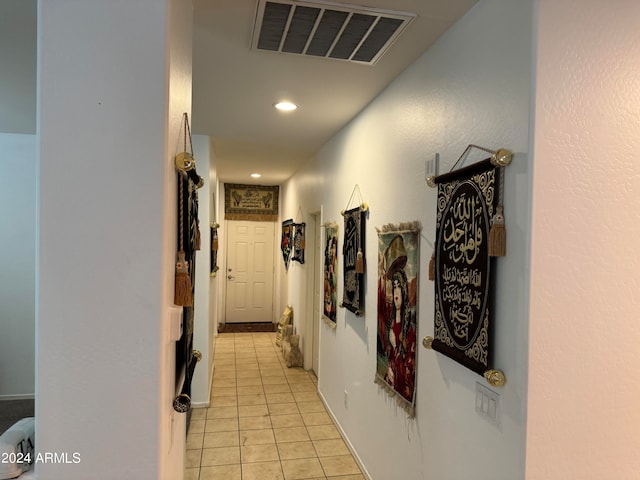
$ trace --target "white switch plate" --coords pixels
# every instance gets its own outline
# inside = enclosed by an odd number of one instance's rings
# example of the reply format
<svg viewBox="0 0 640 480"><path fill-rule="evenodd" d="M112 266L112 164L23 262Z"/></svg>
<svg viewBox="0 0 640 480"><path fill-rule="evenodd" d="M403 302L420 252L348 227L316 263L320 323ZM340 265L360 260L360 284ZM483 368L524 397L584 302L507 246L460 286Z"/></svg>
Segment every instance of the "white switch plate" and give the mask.
<svg viewBox="0 0 640 480"><path fill-rule="evenodd" d="M476 383L476 398L475 407L477 413L491 423L499 427L500 427L501 423L500 395L492 390L477 382Z"/></svg>

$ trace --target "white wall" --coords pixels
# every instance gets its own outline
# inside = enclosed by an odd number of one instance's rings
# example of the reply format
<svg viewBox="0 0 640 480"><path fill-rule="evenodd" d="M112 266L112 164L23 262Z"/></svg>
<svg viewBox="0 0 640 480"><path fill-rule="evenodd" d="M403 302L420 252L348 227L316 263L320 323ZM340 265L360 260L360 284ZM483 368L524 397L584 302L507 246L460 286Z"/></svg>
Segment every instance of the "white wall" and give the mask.
<svg viewBox="0 0 640 480"><path fill-rule="evenodd" d="M212 200L211 195L212 178L210 168L214 161L209 136L193 135L193 142L194 155L198 174L205 180L202 188L198 189L198 213L201 236L201 249L196 252L194 314L194 333L193 346L202 353L202 358L196 367L192 384L192 406L209 407L211 382L212 378L215 328L214 315L214 310L217 300L211 291L211 284L214 280L210 275L211 244L210 231ZM213 174L213 185L215 188L215 168Z"/></svg>
<svg viewBox="0 0 640 480"><path fill-rule="evenodd" d="M38 463L35 468L39 479L90 479L137 478L180 480L184 470L185 414L176 414L170 405L175 394L175 343L169 339L169 320L173 299L176 241L176 177L174 165L175 147L181 136L182 113L191 111L191 47L192 7L188 0L117 2L63 0L38 3L38 154L38 210L39 224L36 265L36 427L39 452L79 452L82 461L77 464Z"/></svg>
<svg viewBox="0 0 640 480"><path fill-rule="evenodd" d="M2 73L0 77L0 132L24 134L36 134L36 60L37 24L36 12L37 0L1 0L0 5L0 69Z"/></svg>
<svg viewBox="0 0 640 480"><path fill-rule="evenodd" d="M35 388L35 260L36 198L36 137L32 135L17 135L0 133L0 220L2 224L0 230L0 399L34 396Z"/></svg>
<svg viewBox="0 0 640 480"><path fill-rule="evenodd" d="M528 308L528 275L530 184L529 131L532 49L532 1L486 0L479 3L330 142L309 165L294 176L284 188L282 218L293 217L301 205L303 213L322 206L323 220L343 222L339 212L345 208L355 184L359 185L364 201L370 205L367 233L366 315L360 318L340 308L335 331L321 323L319 390L372 479L513 480L524 478L524 453ZM486 384L482 378L438 353L421 348L418 354L417 406L415 419L411 419L373 382L376 362L376 226L420 219L422 226L418 338L433 334L433 283L428 280L427 267L435 234L436 191L424 182L424 162L440 152L442 172L449 170L469 143L515 151L514 163L506 169L505 208L508 236L508 257L497 259L495 365L506 373L507 385L498 389L503 413L500 427L493 426L475 413L475 382ZM291 269L286 277L288 298L296 311L305 312L305 266ZM343 403L344 390L348 390L348 407ZM340 241L345 230L340 226Z"/></svg>
<svg viewBox="0 0 640 480"><path fill-rule="evenodd" d="M534 153L531 293L527 454L527 479L636 479L640 470L640 408L640 363L638 315L640 284L638 246L640 198L640 34L640 3L631 1L608 2L567 0L562 2L540 1L537 13L537 48Z"/></svg>

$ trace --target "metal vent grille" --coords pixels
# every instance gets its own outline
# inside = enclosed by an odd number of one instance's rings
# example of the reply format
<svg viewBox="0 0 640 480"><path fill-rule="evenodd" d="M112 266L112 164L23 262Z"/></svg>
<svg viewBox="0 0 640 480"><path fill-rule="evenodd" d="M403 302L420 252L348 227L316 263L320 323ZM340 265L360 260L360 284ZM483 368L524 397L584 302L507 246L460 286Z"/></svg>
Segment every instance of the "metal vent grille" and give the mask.
<svg viewBox="0 0 640 480"><path fill-rule="evenodd" d="M416 15L410 13L385 11L328 2L310 2L286 0L260 0L254 28L252 47L256 49L327 58L374 65Z"/></svg>

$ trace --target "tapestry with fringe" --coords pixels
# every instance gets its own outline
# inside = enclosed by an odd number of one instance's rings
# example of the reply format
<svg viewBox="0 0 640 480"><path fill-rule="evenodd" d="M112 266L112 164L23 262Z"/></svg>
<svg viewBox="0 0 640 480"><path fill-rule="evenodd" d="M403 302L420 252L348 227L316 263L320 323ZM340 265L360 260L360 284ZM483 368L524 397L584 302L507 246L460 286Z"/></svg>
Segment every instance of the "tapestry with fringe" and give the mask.
<svg viewBox="0 0 640 480"><path fill-rule="evenodd" d="M306 263L305 262L305 223L294 223L293 245L293 249L292 260L296 261L302 264Z"/></svg>
<svg viewBox="0 0 640 480"><path fill-rule="evenodd" d="M290 219L283 222L282 223L281 250L283 255L283 259L285 264L285 269L288 271L292 250L292 244L294 223L292 219Z"/></svg>
<svg viewBox="0 0 640 480"><path fill-rule="evenodd" d="M435 261L435 304L433 349L447 356L482 376L492 362L491 337L491 320L493 313L493 262L489 248L491 220L497 209L500 168L493 166L488 160L436 177L438 192L436 226Z"/></svg>
<svg viewBox="0 0 640 480"><path fill-rule="evenodd" d="M417 307L418 290L420 225L418 221L393 225L386 225L378 231L378 309L376 382L397 399L399 405L403 407L410 416L414 415L415 401L416 369Z"/></svg>
<svg viewBox="0 0 640 480"><path fill-rule="evenodd" d="M345 231L343 245L343 299L340 305L359 316L364 314L364 288L363 284L364 280L365 236L365 223L366 213L361 207L357 207L344 212L344 229Z"/></svg>
<svg viewBox="0 0 640 480"><path fill-rule="evenodd" d="M329 320L329 324L335 328L336 323L337 295L337 261L338 239L338 225L334 223L330 223L325 226L324 274L323 289L324 298L323 305L323 312L324 318Z"/></svg>
<svg viewBox="0 0 640 480"><path fill-rule="evenodd" d="M278 217L278 208L279 186L248 185L224 183L225 207L225 219L230 220L261 221L276 221Z"/></svg>

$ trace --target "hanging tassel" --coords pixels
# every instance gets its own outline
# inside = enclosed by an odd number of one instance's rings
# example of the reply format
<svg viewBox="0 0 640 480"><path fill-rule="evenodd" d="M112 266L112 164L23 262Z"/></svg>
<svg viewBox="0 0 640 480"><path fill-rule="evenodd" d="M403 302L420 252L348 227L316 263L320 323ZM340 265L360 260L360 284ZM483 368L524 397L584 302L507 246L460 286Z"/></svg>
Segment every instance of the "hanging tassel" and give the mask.
<svg viewBox="0 0 640 480"><path fill-rule="evenodd" d="M429 280L434 281L435 279L435 251L431 256L429 264Z"/></svg>
<svg viewBox="0 0 640 480"><path fill-rule="evenodd" d="M497 205L496 212L491 221L492 224L490 229L489 238L489 254L491 257L506 256L506 231L502 205Z"/></svg>
<svg viewBox="0 0 640 480"><path fill-rule="evenodd" d="M359 249L357 255L355 268L355 272L358 273L364 273L364 262L363 253L361 249Z"/></svg>
<svg viewBox="0 0 640 480"><path fill-rule="evenodd" d="M178 253L178 260L176 263L175 288L174 297L174 304L181 306L193 306L193 301L191 280L189 274L189 270L188 263L185 258L185 252L181 250Z"/></svg>
<svg viewBox="0 0 640 480"><path fill-rule="evenodd" d="M195 246L195 250L200 250L201 248L201 235L199 225L196 230Z"/></svg>

